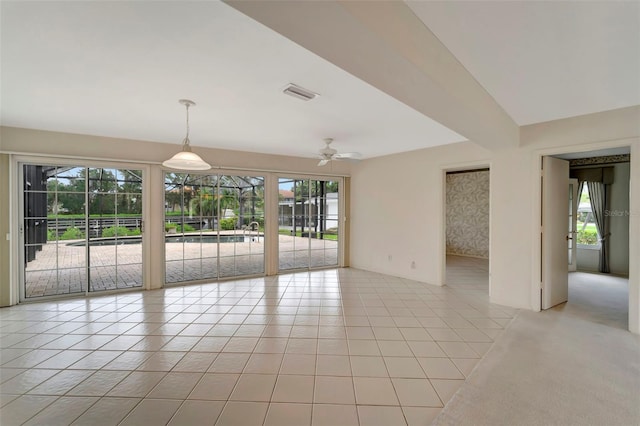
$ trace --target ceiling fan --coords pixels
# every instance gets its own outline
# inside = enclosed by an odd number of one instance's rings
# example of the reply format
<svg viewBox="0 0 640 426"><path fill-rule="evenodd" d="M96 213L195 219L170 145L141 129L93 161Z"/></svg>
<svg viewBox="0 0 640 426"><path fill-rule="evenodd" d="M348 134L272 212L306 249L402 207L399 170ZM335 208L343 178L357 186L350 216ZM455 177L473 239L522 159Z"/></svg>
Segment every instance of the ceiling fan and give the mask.
<svg viewBox="0 0 640 426"><path fill-rule="evenodd" d="M333 160L348 160L355 161L360 160L361 154L355 152L339 153L329 145L333 142L333 138L325 138L324 141L326 145L319 153L320 163L319 161L318 166L323 166Z"/></svg>

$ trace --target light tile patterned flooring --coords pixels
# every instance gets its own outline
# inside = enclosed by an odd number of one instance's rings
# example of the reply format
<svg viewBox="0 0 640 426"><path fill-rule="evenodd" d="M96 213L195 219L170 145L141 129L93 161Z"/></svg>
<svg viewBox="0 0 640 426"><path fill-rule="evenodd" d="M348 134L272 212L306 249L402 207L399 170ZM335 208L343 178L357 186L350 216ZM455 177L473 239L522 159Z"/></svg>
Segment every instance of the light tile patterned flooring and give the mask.
<svg viewBox="0 0 640 426"><path fill-rule="evenodd" d="M511 309L489 304L480 270L467 275L466 282L439 287L354 269L330 270L87 298L29 304L0 309L0 423L4 426L25 424L124 425L404 425L429 425L516 313Z"/></svg>

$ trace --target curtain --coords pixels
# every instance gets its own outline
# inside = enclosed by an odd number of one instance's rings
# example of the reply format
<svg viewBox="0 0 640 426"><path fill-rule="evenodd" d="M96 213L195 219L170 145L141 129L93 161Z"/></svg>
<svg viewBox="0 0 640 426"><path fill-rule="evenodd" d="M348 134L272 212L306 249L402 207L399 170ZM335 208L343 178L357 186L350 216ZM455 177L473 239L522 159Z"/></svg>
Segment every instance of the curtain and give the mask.
<svg viewBox="0 0 640 426"><path fill-rule="evenodd" d="M606 186L601 182L586 182L590 198L590 202L601 244L599 263L599 271L605 273L609 273L608 244L608 240L609 234L608 229L608 225L605 214L606 206Z"/></svg>

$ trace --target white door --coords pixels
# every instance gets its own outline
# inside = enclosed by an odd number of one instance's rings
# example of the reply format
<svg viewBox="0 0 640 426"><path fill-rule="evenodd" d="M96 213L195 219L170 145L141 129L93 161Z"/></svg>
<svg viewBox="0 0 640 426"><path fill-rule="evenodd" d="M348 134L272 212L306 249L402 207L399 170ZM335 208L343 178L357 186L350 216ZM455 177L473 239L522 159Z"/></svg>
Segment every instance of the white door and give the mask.
<svg viewBox="0 0 640 426"><path fill-rule="evenodd" d="M569 198L569 161L543 156L542 184L542 309L548 309L554 306L567 301L568 297L568 249L567 202Z"/></svg>
<svg viewBox="0 0 640 426"><path fill-rule="evenodd" d="M579 203L578 196L578 179L569 179L569 228L568 251L568 268L569 272L575 272L577 269L577 211Z"/></svg>

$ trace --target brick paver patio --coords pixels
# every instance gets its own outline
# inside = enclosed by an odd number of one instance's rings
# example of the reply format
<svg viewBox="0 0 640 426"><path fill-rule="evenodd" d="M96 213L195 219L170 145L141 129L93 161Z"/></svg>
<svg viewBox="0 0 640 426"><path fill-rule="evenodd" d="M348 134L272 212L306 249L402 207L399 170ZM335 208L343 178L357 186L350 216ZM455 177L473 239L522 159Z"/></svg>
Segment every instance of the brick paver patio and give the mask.
<svg viewBox="0 0 640 426"><path fill-rule="evenodd" d="M207 279L214 281L219 278L262 274L264 270L264 236L254 237L244 242L220 243L219 260L216 243L169 243L165 244L166 272L166 282L171 283ZM87 248L83 245L72 245L78 241L61 241L44 244L41 251L37 252L36 259L28 263L25 269L26 298L83 292L83 286L87 273L85 261ZM142 244L137 244L90 246L90 291L123 289L142 286ZM279 235L279 270L323 267L337 265L338 255L338 245L337 241Z"/></svg>

